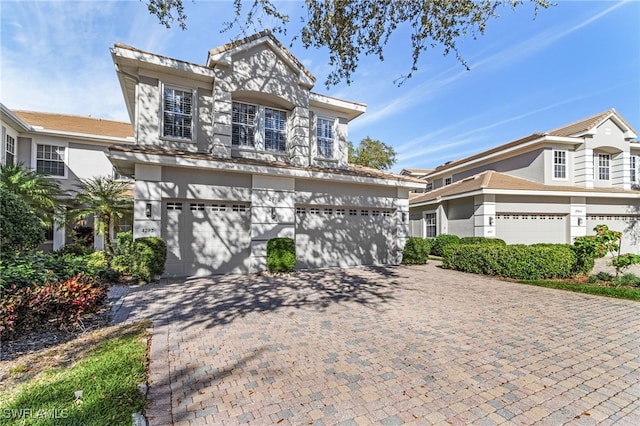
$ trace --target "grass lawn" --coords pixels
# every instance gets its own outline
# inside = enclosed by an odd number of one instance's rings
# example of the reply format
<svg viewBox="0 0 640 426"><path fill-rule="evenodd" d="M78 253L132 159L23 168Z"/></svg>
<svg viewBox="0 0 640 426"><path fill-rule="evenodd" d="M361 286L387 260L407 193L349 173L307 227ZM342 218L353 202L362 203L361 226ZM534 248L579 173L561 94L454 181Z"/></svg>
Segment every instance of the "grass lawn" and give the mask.
<svg viewBox="0 0 640 426"><path fill-rule="evenodd" d="M8 370L8 377L3 377L3 384L0 388L0 425L131 425L132 413L143 410L146 398L138 391L138 384L146 382L148 321L143 321L130 325L114 326L99 330L68 343L16 360Z"/></svg>
<svg viewBox="0 0 640 426"><path fill-rule="evenodd" d="M566 282L562 281L540 280L517 280L518 283L533 285L551 288L583 293L636 301L640 301L640 288L617 287L612 287Z"/></svg>

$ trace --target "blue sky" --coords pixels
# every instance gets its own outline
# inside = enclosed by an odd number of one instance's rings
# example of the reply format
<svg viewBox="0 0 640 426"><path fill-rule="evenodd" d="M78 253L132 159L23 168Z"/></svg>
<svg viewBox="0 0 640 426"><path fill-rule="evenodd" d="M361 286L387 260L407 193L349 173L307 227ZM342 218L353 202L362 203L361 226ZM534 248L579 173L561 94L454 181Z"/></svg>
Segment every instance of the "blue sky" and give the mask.
<svg viewBox="0 0 640 426"><path fill-rule="evenodd" d="M640 128L640 2L584 1L559 0L553 8L539 11L536 17L531 6L498 9L500 17L490 22L484 36L459 40L461 53L472 69L468 71L452 57L444 57L440 48L426 51L414 76L399 87L393 82L411 67L408 34L399 31L385 52L385 62L380 63L376 58L363 58L350 86L343 84L327 89L323 84L329 70L326 50L305 50L298 41L289 49L318 78L314 91L368 104L367 113L351 123L349 138L356 143L368 135L396 148L398 159L394 172L406 167L430 168L536 132L549 130L614 107L636 130ZM1 27L0 64L0 101L10 108L84 115L129 121L109 50L117 42L177 59L203 64L209 49L228 42L235 33L220 33L221 25L231 17L231 2L195 0L185 0L188 30L163 28L148 12L144 3L138 1L18 2L3 0L0 4ZM290 1L278 4L294 18L286 36L276 35L287 47L298 30L303 2Z"/></svg>

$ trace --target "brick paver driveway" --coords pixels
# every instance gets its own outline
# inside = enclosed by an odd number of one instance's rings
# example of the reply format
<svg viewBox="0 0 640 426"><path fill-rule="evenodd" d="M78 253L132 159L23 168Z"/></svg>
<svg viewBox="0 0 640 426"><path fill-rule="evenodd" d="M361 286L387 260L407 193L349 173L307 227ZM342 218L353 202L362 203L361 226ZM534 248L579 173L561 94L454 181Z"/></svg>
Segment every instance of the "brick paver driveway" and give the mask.
<svg viewBox="0 0 640 426"><path fill-rule="evenodd" d="M148 416L151 424L337 424L534 424L640 424L640 303L631 302L516 284L441 269L431 264L417 267L361 268L297 273L289 277L251 276L228 276L141 287L126 296L116 316L121 320L148 317L153 319Z"/></svg>

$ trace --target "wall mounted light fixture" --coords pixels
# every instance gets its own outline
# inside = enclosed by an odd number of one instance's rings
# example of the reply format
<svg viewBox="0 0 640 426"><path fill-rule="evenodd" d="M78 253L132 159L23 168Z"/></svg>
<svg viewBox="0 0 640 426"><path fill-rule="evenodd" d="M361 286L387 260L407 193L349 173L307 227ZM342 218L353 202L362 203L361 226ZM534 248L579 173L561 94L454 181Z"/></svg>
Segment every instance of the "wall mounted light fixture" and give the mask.
<svg viewBox="0 0 640 426"><path fill-rule="evenodd" d="M146 203L145 211L145 215L147 218L151 218L152 216L152 207L151 203Z"/></svg>
<svg viewBox="0 0 640 426"><path fill-rule="evenodd" d="M402 212L401 215L401 219L403 223L406 222L407 218L407 214L406 212Z"/></svg>
<svg viewBox="0 0 640 426"><path fill-rule="evenodd" d="M274 221L276 218L276 209L277 208L273 207L271 209L271 217Z"/></svg>
<svg viewBox="0 0 640 426"><path fill-rule="evenodd" d="M577 222L578 226L582 226L583 220L580 216L577 220Z"/></svg>
<svg viewBox="0 0 640 426"><path fill-rule="evenodd" d="M489 226L493 226L494 224L494 219L493 217L489 217Z"/></svg>

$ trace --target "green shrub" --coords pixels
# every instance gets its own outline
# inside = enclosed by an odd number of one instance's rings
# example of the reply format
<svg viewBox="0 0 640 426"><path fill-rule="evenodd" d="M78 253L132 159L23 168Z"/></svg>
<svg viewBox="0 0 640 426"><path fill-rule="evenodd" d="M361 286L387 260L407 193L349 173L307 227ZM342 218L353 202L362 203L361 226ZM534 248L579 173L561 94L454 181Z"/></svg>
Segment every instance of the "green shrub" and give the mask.
<svg viewBox="0 0 640 426"><path fill-rule="evenodd" d="M74 324L79 320L83 314L95 311L100 306L107 296L107 286L99 282L83 276L76 276L63 281L55 282L48 282L31 287L25 287L19 288L14 285L6 289L0 301L0 340L7 338L17 333L38 329L44 325L57 324L55 325Z"/></svg>
<svg viewBox="0 0 640 426"><path fill-rule="evenodd" d="M592 275L588 277L587 282L590 284L595 284L600 282L600 280L597 275Z"/></svg>
<svg viewBox="0 0 640 426"><path fill-rule="evenodd" d="M626 286L631 286L640 287L640 278L632 273L627 273L623 275L618 277L613 280L613 284L615 287Z"/></svg>
<svg viewBox="0 0 640 426"><path fill-rule="evenodd" d="M148 282L152 281L154 277L163 273L167 255L167 249L166 244L160 237L143 237L135 240L133 247L134 252L133 275L138 278Z"/></svg>
<svg viewBox="0 0 640 426"><path fill-rule="evenodd" d="M436 237L431 246L430 254L435 256L439 256L439 257L443 256L445 247L452 244L459 244L460 240L459 236L448 234L441 234Z"/></svg>
<svg viewBox="0 0 640 426"><path fill-rule="evenodd" d="M40 220L20 197L12 193L0 188L0 257L5 257L10 256L19 252L27 252L35 249L45 241L45 234L43 226Z"/></svg>
<svg viewBox="0 0 640 426"><path fill-rule="evenodd" d="M614 277L610 274L606 272L602 271L595 276L601 281L612 281Z"/></svg>
<svg viewBox="0 0 640 426"><path fill-rule="evenodd" d="M91 248L79 243L72 243L65 245L56 252L60 255L64 255L69 254L79 256L85 256L91 254L94 250Z"/></svg>
<svg viewBox="0 0 640 426"><path fill-rule="evenodd" d="M431 247L431 241L418 237L409 237L406 242L403 251L402 264L425 264L427 263Z"/></svg>
<svg viewBox="0 0 640 426"><path fill-rule="evenodd" d="M506 243L503 239L484 237L462 237L459 242L461 244L492 244L505 246Z"/></svg>
<svg viewBox="0 0 640 426"><path fill-rule="evenodd" d="M118 272L125 274L132 274L134 269L135 257L133 238L133 233L129 231L127 232L121 232L116 235L116 243L114 249L114 256L111 263L111 267Z"/></svg>
<svg viewBox="0 0 640 426"><path fill-rule="evenodd" d="M268 241L267 246L267 270L273 273L280 272L290 272L295 269L296 261L295 241L290 238L273 238Z"/></svg>
<svg viewBox="0 0 640 426"><path fill-rule="evenodd" d="M540 247L520 245L501 246L497 245L448 245L445 249L442 267L468 272L509 278L529 280L551 278L565 278L573 276L576 262L576 256L569 246Z"/></svg>

